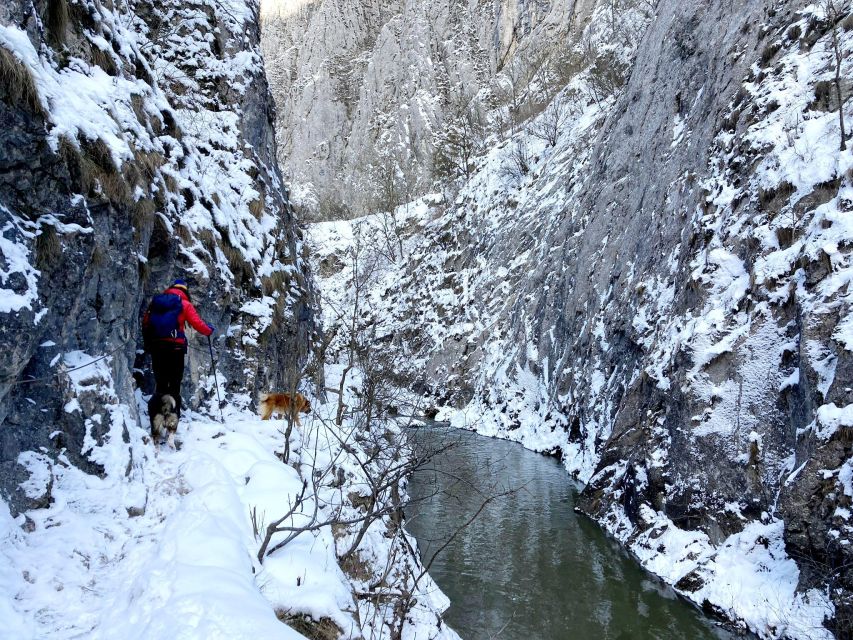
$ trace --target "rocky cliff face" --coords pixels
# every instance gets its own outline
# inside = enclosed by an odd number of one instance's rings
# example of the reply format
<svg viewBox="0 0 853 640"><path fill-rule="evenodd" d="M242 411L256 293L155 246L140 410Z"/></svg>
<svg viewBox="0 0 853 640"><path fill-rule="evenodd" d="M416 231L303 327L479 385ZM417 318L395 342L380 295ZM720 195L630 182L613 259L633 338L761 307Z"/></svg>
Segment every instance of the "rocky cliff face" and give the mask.
<svg viewBox="0 0 853 640"><path fill-rule="evenodd" d="M183 2L113 4L86 0L10 3L0 6L0 349L0 439L2 443L0 486L13 511L49 503L53 464L75 464L95 473L134 474L138 442L130 438L128 427L138 420L137 389L151 389L144 375L138 319L149 297L178 276L189 279L195 305L207 321L216 326L219 379L238 404L247 403L258 387L285 386L305 361L313 327L312 296L300 234L277 170L272 122L273 113L259 53L258 9L253 3ZM206 343L192 340L183 397L196 407L216 397ZM99 456L100 445L125 441L123 460Z"/></svg>
<svg viewBox="0 0 853 640"><path fill-rule="evenodd" d="M657 3L577 3L563 20L575 38L561 68L567 79L541 112L492 131L490 150L476 160L459 193L425 198L415 208L415 219L397 211L408 252L376 286L364 325L401 354L399 372L407 383L426 391L456 423L561 454L568 469L586 484L581 508L627 545L641 561L707 610L767 637L849 637L851 633L851 471L850 260L853 156L842 139L839 109L848 123L853 23L845 3L705 2L699 6L663 0ZM372 49L357 59L365 69L375 60ZM426 56L440 69L445 58Z"/></svg>
<svg viewBox="0 0 853 640"><path fill-rule="evenodd" d="M352 0L318 0L297 5L270 0L263 5L264 55L278 110L279 155L284 172L292 182L307 214L325 217L352 216L386 208L389 200L397 204L429 190L436 175L435 158L442 132L464 114L472 112L484 120L499 106L520 98L521 84L532 71L526 63L510 64L511 60L540 60L589 17L591 2L563 3L514 1L480 2L406 0L367 2Z"/></svg>

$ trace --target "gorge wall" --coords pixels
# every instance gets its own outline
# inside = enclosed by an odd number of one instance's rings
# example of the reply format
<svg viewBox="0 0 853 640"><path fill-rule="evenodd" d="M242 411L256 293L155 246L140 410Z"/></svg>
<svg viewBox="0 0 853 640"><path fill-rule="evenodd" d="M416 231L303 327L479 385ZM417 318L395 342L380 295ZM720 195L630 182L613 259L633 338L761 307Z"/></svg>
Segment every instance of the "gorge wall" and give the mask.
<svg viewBox="0 0 853 640"><path fill-rule="evenodd" d="M400 379L428 396L454 423L561 455L570 472L586 484L580 507L626 545L645 564L706 610L766 637L852 637L853 586L850 582L853 431L850 298L853 180L849 135L853 24L848 3L773 1L636 2L518 3L405 3L376 5L340 0L309 3L276 26L285 44L267 62L287 78L275 90L288 136L292 178L312 183L305 193L322 193L322 170L330 170L343 202L357 200L372 183L337 180L359 162L353 153L392 154L401 138L380 134L399 126L419 134L402 145L411 151L449 141L437 133L453 116L451 108L413 109L410 99L421 85L429 96L443 95L429 83L455 77L483 131L477 152L433 194L394 212L391 232L404 242L362 310L364 331L396 352ZM434 22L431 38L401 37L402 14L428 11L427 4L439 14L482 17ZM352 253L351 246L319 261L337 271ZM414 163L425 179L413 193L426 192L437 167ZM427 43L461 41L477 46L438 50Z"/></svg>
<svg viewBox="0 0 853 640"><path fill-rule="evenodd" d="M189 280L195 306L215 326L220 380L237 404L247 404L258 389L289 384L306 358L314 327L311 290L301 237L277 168L271 102L259 51L258 7L253 2L101 2L97 0L52 0L43 2L8 2L0 6L0 367L0 490L14 513L50 503L53 465L75 464L95 474L135 474L140 443L129 437L129 426L139 421L136 389L152 391L141 354L139 317L149 298L179 276ZM216 397L207 343L192 339L183 396L195 407ZM122 459L99 455L101 444L126 442ZM127 508L140 507L129 496Z"/></svg>
<svg viewBox="0 0 853 640"><path fill-rule="evenodd" d="M341 0L295 3L272 1L263 3L264 57L278 111L279 156L284 173L293 183L297 201L308 213L325 217L350 217L383 208L390 200L400 203L431 189L440 139L449 127L473 111L483 127L498 105L521 100L522 84L532 70L520 60L542 60L561 40L570 40L587 18L595 3L582 2L572 7L546 2L475 2L406 0L363 2ZM511 72L497 77L500 69Z"/></svg>

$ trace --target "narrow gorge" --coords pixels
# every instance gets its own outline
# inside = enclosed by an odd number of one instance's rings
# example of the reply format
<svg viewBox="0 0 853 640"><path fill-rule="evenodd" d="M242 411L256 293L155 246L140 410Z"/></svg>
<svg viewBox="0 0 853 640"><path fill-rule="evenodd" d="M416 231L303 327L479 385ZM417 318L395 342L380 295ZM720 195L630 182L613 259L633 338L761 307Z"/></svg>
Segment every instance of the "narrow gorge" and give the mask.
<svg viewBox="0 0 853 640"><path fill-rule="evenodd" d="M356 219L314 224L311 232L321 290L355 288L360 328L387 353L399 383L417 392L440 420L552 454L585 486L577 506L629 549L640 562L709 614L766 638L851 637L851 392L850 252L853 193L849 128L853 26L849 3L835 2L612 0L565 2L321 1L265 4L263 48L279 112L280 160L301 212L317 220ZM362 284L352 264L380 263Z"/></svg>
<svg viewBox="0 0 853 640"><path fill-rule="evenodd" d="M853 639L853 133L853 8L849 0L167 0L0 0L0 616L0 638L430 640L487 637L754 637L777 640ZM170 414L141 325L153 297L177 283L213 334L188 332L179 367L184 412ZM159 441L152 402L177 423L176 443ZM466 483L458 497L428 475ZM163 339L179 339L184 322L173 320ZM509 562L500 579L489 580L500 559ZM513 600L510 581L529 590ZM518 609L532 618L510 627Z"/></svg>

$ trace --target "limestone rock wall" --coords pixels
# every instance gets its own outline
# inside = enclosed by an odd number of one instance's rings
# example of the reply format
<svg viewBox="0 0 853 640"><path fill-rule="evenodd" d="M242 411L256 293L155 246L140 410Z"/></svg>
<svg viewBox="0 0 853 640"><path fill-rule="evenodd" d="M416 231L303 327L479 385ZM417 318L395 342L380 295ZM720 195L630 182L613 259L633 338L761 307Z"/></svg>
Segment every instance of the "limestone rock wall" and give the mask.
<svg viewBox="0 0 853 640"><path fill-rule="evenodd" d="M484 113L507 98L509 76L527 76L541 61L542 55L588 18L590 2L553 3L523 0L488 2L405 0L366 2L351 0L316 0L298 5L270 0L263 4L264 56L278 110L279 155L283 169L307 214L331 217L359 215L383 208L382 191L389 172L398 178L401 201L427 192L433 187L437 134L452 114L474 107ZM506 66L520 51L535 64L511 71Z"/></svg>
<svg viewBox="0 0 853 640"><path fill-rule="evenodd" d="M258 388L282 387L299 378L314 330L311 284L299 229L276 165L272 107L259 52L258 6L251 2L136 2L120 4L90 0L53 0L34 4L11 2L0 8L0 396L0 489L14 511L49 501L52 464L75 464L95 473L135 473L134 452L147 417L137 415L138 392L152 390L140 349L139 315L150 297L179 275L189 280L195 306L215 327L221 391L237 404L251 402ZM183 394L187 404L211 408L215 392L206 340L192 339Z"/></svg>

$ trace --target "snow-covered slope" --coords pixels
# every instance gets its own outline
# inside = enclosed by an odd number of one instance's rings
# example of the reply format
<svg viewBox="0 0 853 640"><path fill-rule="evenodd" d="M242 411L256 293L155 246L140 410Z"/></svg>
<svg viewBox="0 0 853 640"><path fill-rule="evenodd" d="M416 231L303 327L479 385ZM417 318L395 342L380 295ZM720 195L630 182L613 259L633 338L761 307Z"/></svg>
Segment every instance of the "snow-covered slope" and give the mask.
<svg viewBox="0 0 853 640"><path fill-rule="evenodd" d="M848 637L851 632L851 449L850 282L851 150L843 149L834 79L839 67L847 133L850 129L849 85L853 36L849 4L776 2L706 3L700 11L677 1L661 0L635 43L619 54L628 64L624 81L602 96L596 67L581 67L560 95L572 105L553 144L540 134L550 116L547 109L507 138L498 136L459 191L428 196L408 210L373 220L385 260L392 253L381 240L401 234L404 254L374 284L361 323L396 354L396 373L407 384L426 393L445 415L461 426L516 440L541 451L559 450L569 471L587 484L580 506L637 555L638 559L708 611L768 638ZM352 255L351 232L339 232L345 251L324 239L317 244L329 273L337 273ZM583 41L610 47L611 12L594 13Z"/></svg>

